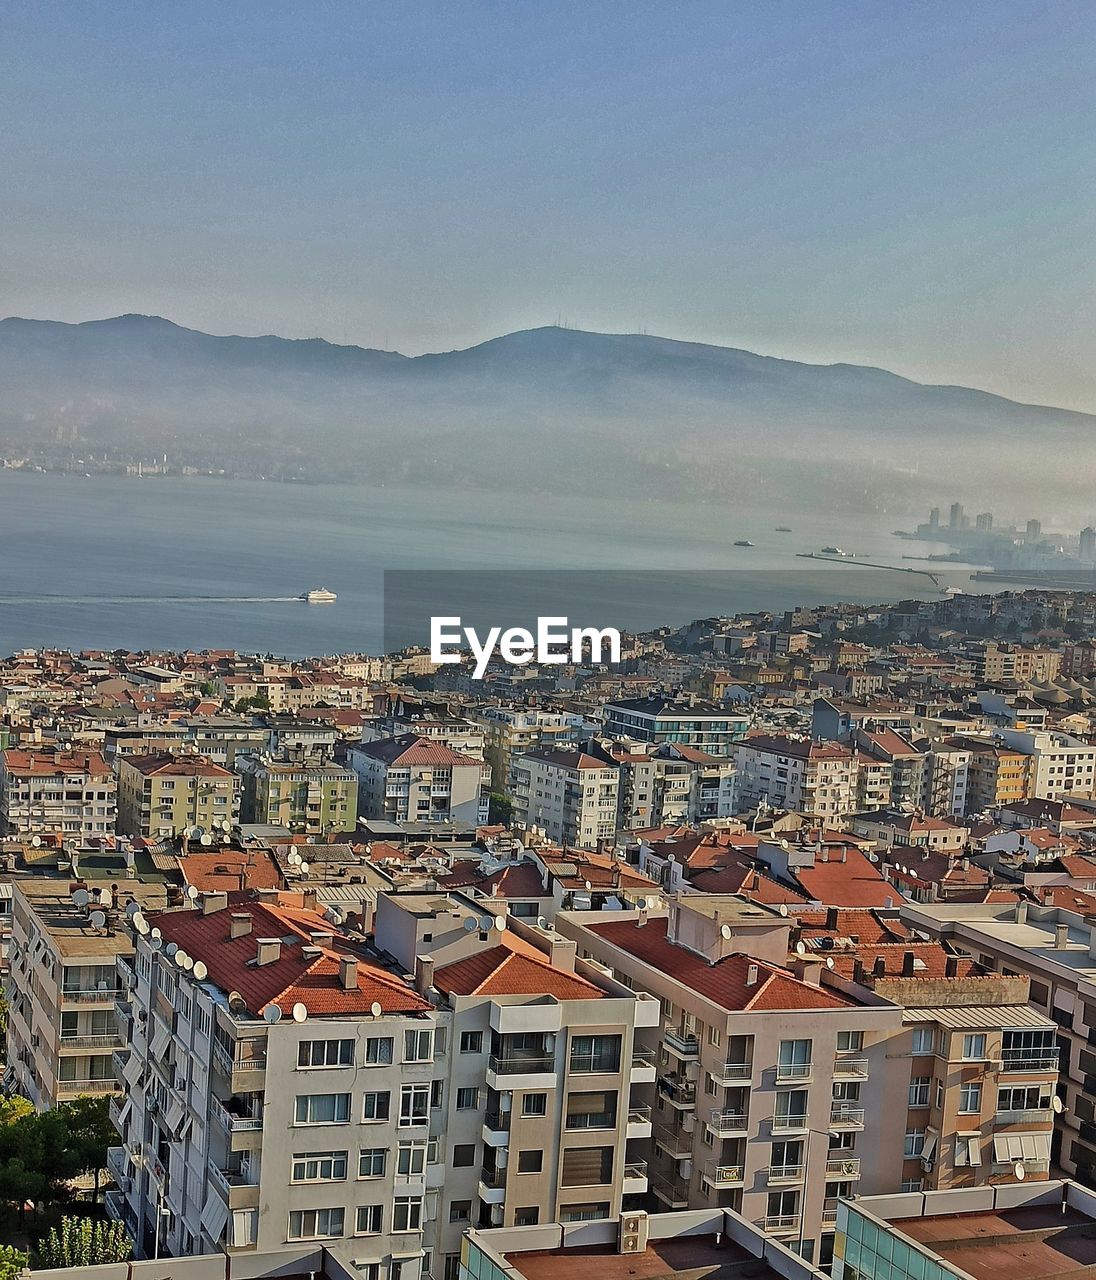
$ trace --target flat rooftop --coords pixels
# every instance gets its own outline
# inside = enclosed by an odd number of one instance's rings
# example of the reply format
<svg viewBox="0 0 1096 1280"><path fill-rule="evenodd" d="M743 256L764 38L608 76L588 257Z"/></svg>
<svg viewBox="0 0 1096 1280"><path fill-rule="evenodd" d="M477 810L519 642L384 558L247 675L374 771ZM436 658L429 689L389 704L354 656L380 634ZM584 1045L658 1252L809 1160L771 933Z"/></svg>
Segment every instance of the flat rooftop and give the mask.
<svg viewBox="0 0 1096 1280"><path fill-rule="evenodd" d="M1059 1205L1044 1205L997 1212L975 1212L940 1216L891 1219L891 1225L977 1280L1033 1280L1038 1277L1058 1277L1096 1265L1096 1221L1083 1212L1068 1206L1064 1212Z"/></svg>
<svg viewBox="0 0 1096 1280"><path fill-rule="evenodd" d="M642 1254L622 1254L613 1246L569 1247L559 1250L509 1253L504 1255L507 1263L528 1280L618 1280L663 1280L672 1276L695 1280L729 1280L733 1277L756 1277L765 1280L779 1280L778 1273L743 1247L725 1237L718 1245L714 1234L653 1241Z"/></svg>

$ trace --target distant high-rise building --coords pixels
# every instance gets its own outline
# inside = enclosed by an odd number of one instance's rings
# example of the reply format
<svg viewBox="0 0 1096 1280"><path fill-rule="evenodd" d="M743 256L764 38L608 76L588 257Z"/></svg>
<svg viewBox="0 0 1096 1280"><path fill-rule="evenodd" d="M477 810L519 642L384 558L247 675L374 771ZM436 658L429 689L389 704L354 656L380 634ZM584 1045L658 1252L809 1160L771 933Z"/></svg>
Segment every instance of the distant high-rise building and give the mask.
<svg viewBox="0 0 1096 1280"><path fill-rule="evenodd" d="M1081 531L1079 539L1079 556L1082 561L1089 562L1096 562L1096 528L1089 526Z"/></svg>
<svg viewBox="0 0 1096 1280"><path fill-rule="evenodd" d="M987 532L991 530L993 525L993 516L991 512L980 513L976 517L976 528L978 531Z"/></svg>
<svg viewBox="0 0 1096 1280"><path fill-rule="evenodd" d="M1041 522L1036 519L1032 519L1027 522L1025 536L1027 541L1033 541L1038 540L1041 536Z"/></svg>
<svg viewBox="0 0 1096 1280"><path fill-rule="evenodd" d="M963 508L961 503L956 502L951 505L949 515L949 529L959 529L963 527Z"/></svg>
<svg viewBox="0 0 1096 1280"><path fill-rule="evenodd" d="M938 528L940 524L940 507L934 507L930 510L929 517L929 524L931 528Z"/></svg>

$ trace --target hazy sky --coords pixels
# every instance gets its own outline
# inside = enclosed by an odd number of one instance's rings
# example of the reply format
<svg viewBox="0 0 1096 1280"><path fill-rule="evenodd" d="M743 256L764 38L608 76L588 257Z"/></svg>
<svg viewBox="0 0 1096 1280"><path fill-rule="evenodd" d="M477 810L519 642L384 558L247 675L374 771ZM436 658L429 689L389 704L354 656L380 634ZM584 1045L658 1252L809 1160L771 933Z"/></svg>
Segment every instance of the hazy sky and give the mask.
<svg viewBox="0 0 1096 1280"><path fill-rule="evenodd" d="M155 312L212 332L279 332L416 351L444 349L562 317L581 327L658 332L808 359L876 363L925 380L963 382L1017 397L1096 410L1096 3L1092 0L744 0L426 2L189 0L7 0L0 15L0 313L79 320L127 311Z"/></svg>

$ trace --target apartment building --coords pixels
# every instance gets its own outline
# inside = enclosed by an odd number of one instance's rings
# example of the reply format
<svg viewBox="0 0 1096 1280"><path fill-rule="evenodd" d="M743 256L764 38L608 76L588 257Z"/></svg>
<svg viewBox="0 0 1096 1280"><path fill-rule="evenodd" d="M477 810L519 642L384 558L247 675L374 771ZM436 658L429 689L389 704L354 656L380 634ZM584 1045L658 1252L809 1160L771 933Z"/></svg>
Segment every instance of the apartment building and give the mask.
<svg viewBox="0 0 1096 1280"><path fill-rule="evenodd" d="M296 834L321 835L355 830L357 814L358 776L353 770L323 756L299 751L280 755L242 755L236 758L235 770L241 777L241 820L245 823L281 825Z"/></svg>
<svg viewBox="0 0 1096 1280"><path fill-rule="evenodd" d="M750 811L761 804L802 813L832 821L857 808L859 759L855 749L836 741L813 741L809 738L772 735L756 735L742 741L737 747L737 803L740 812Z"/></svg>
<svg viewBox="0 0 1096 1280"><path fill-rule="evenodd" d="M470 828L487 822L491 776L490 767L480 760L456 751L440 742L411 733L349 747L346 760L357 776L359 785L358 806L361 817L397 822L452 824Z"/></svg>
<svg viewBox="0 0 1096 1280"><path fill-rule="evenodd" d="M484 734L484 757L491 766L494 787L503 792L509 787L511 769L520 757L538 747L572 748L582 735L582 720L577 716L535 708L528 709L499 706L482 708L473 713L475 720L482 726Z"/></svg>
<svg viewBox="0 0 1096 1280"><path fill-rule="evenodd" d="M1072 735L1060 732L1033 732L1003 729L994 736L1007 748L1021 752L1028 759L1028 794L1034 798L1056 800L1072 797L1091 798L1096 794L1096 746Z"/></svg>
<svg viewBox="0 0 1096 1280"><path fill-rule="evenodd" d="M751 721L748 715L697 700L678 700L660 695L638 699L625 699L607 702L603 708L604 731L607 736L629 738L658 745L672 743L695 748L717 757L734 757L736 744L745 734Z"/></svg>
<svg viewBox="0 0 1096 1280"><path fill-rule="evenodd" d="M132 940L122 921L122 910L128 900L154 908L166 904L164 887L126 883L122 898L109 885L73 887L67 880L21 879L13 882L8 975L6 985L9 1008L5 1089L26 1096L40 1111L85 1094L114 1093L118 1087L111 1055L121 1044L115 1005L119 993L116 958L133 954Z"/></svg>
<svg viewBox="0 0 1096 1280"><path fill-rule="evenodd" d="M974 676L979 683L998 684L1005 681L1012 682L1052 681L1059 675L1062 655L1058 650L1046 648L1033 648L988 640L974 655Z"/></svg>
<svg viewBox="0 0 1096 1280"><path fill-rule="evenodd" d="M424 1232L445 1174L438 1121L447 1046L430 1001L310 906L291 906L273 890L228 906L227 894L207 894L192 906L135 918L136 954L119 965L125 987L126 1047L116 1056L126 1095L111 1107L122 1140L109 1159L119 1189L107 1206L126 1225L141 1257L246 1251L267 1252L315 1241L366 1273L375 1266L405 1279L425 1273Z"/></svg>
<svg viewBox="0 0 1096 1280"><path fill-rule="evenodd" d="M1005 746L1000 741L967 737L955 739L956 745L969 753L967 797L967 813L976 814L1025 800L1031 793L1029 785L1029 762L1025 753Z"/></svg>
<svg viewBox="0 0 1096 1280"><path fill-rule="evenodd" d="M897 1189L901 1179L906 1084L886 1061L894 1040L903 1031L900 1008L844 979L822 984L823 962L797 957L788 968L790 921L778 912L733 895L685 895L663 912L560 913L555 929L576 943L579 955L605 966L619 982L658 998L661 1014L651 1187L659 1203L671 1209L727 1206L810 1258L825 1260L831 1253L837 1198L858 1191ZM864 1128L869 1113L873 1117L869 1141Z"/></svg>
<svg viewBox="0 0 1096 1280"><path fill-rule="evenodd" d="M1011 1038L1007 1046L1019 1062L1043 1065L1057 1069L1056 1093L1063 1108L1056 1118L1051 1154L1051 1161L1087 1185L1096 1186L1096 986L1096 925L1078 913L1050 906L998 903L909 903L902 908L902 919L924 935L942 940L958 952L976 959L984 968L1009 976L1022 975L1030 980L1029 1003L1054 1025L1053 1036L1043 1029Z"/></svg>
<svg viewBox="0 0 1096 1280"><path fill-rule="evenodd" d="M514 820L522 826L539 828L556 844L591 849L596 848L600 840L611 839L617 829L620 776L619 763L599 743L592 742L572 750L544 748L523 755L512 769L511 793L514 805Z"/></svg>
<svg viewBox="0 0 1096 1280"><path fill-rule="evenodd" d="M101 752L80 750L53 752L10 748L0 753L0 833L29 836L59 833L66 837L86 838L115 832L117 787L113 772Z"/></svg>
<svg viewBox="0 0 1096 1280"><path fill-rule="evenodd" d="M235 773L201 755L124 755L117 759L118 793L118 831L123 834L153 839L174 835L189 827L208 830L239 823L241 780Z"/></svg>

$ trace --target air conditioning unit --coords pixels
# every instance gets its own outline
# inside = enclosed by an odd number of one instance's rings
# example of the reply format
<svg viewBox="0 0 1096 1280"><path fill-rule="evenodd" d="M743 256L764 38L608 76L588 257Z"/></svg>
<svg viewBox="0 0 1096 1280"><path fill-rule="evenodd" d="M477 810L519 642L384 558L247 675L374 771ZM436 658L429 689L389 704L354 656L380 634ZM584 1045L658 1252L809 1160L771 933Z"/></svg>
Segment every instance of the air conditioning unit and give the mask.
<svg viewBox="0 0 1096 1280"><path fill-rule="evenodd" d="M622 1254L643 1254L647 1247L649 1231L648 1214L644 1211L623 1212L619 1221L618 1242L618 1251Z"/></svg>

